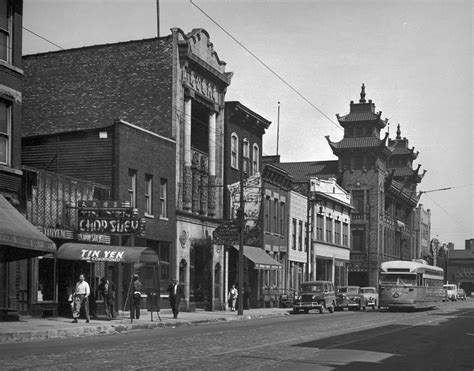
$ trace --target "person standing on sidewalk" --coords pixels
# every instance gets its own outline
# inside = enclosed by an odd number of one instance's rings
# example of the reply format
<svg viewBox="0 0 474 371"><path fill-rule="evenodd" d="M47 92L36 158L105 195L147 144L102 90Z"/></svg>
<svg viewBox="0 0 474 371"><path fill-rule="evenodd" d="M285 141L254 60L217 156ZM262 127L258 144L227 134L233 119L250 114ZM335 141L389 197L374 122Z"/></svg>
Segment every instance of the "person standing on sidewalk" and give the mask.
<svg viewBox="0 0 474 371"><path fill-rule="evenodd" d="M114 308L115 292L115 288L114 284L105 277L101 278L101 283L98 288L98 291L101 292L103 298L105 311L108 318L111 319L115 317Z"/></svg>
<svg viewBox="0 0 474 371"><path fill-rule="evenodd" d="M237 303L238 292L237 287L236 289L235 284L233 284L228 294L228 300L231 307L231 311L235 311L236 301Z"/></svg>
<svg viewBox="0 0 474 371"><path fill-rule="evenodd" d="M133 276L132 289L132 306L130 316L131 314L131 319L140 319L141 300L142 288L142 284L139 280L139 278L138 274L134 274Z"/></svg>
<svg viewBox="0 0 474 371"><path fill-rule="evenodd" d="M169 293L169 299L173 314L174 319L177 319L179 312L179 307L181 299L184 299L184 294L182 286L180 285L176 279L173 279L170 284L167 290Z"/></svg>
<svg viewBox="0 0 474 371"><path fill-rule="evenodd" d="M81 306L82 308L83 306L86 317L86 323L90 323L89 310L89 301L90 289L89 285L85 280L85 275L80 273L79 280L76 284L75 290L73 296L73 323L77 323L80 315Z"/></svg>

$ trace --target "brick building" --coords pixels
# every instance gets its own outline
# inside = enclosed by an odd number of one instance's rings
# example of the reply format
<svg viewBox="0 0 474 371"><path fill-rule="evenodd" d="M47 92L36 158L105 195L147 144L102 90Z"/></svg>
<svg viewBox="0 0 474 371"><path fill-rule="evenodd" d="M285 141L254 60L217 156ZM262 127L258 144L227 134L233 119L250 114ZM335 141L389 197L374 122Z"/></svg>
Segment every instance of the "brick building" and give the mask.
<svg viewBox="0 0 474 371"><path fill-rule="evenodd" d="M170 210L176 210L174 233L170 247L170 278L178 277L185 287L185 308L220 306L224 299L223 286L223 248L212 244L212 232L222 221L224 106L225 93L233 74L224 71L226 63L219 59L205 30L196 29L187 34L179 29L172 29L170 35L164 37L81 48L26 56L24 62L27 79L25 86L25 126L29 137L68 132L103 128L117 120L139 128L150 135L163 137L163 143L175 144L174 149L164 146L168 153L156 162L153 173L161 174L161 166L169 167L169 154L173 154L174 177L169 177L168 195L173 194ZM113 180L124 190L130 184L134 167L120 169L120 176ZM139 141L133 148L127 147L125 157L130 156L137 161L147 150ZM115 152L125 144L121 140L114 148ZM121 193L115 195L129 198L129 192ZM138 170L149 171L130 163Z"/></svg>

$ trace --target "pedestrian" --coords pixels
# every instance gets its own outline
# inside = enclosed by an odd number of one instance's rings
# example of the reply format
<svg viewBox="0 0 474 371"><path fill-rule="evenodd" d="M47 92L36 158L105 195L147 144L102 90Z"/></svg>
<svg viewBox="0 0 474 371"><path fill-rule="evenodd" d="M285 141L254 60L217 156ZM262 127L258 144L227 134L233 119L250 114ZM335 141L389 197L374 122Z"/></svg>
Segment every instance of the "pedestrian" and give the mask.
<svg viewBox="0 0 474 371"><path fill-rule="evenodd" d="M102 277L98 290L101 294L103 298L106 315L110 320L115 317L114 305L115 297L115 287L112 281L109 281L106 277Z"/></svg>
<svg viewBox="0 0 474 371"><path fill-rule="evenodd" d="M89 301L90 289L89 285L85 280L85 275L80 273L79 280L76 284L75 290L73 296L73 323L77 323L80 313L81 308L83 308L86 316L86 323L90 323L89 310Z"/></svg>
<svg viewBox="0 0 474 371"><path fill-rule="evenodd" d="M238 291L235 286L235 284L233 284L228 294L228 300L231 307L231 311L235 311L235 308L237 300L238 295Z"/></svg>
<svg viewBox="0 0 474 371"><path fill-rule="evenodd" d="M141 300L142 288L142 284L139 280L139 278L138 274L134 274L133 276L132 289L132 300L131 319L135 319L133 318L140 319Z"/></svg>
<svg viewBox="0 0 474 371"><path fill-rule="evenodd" d="M170 282L170 284L167 290L169 294L169 299L173 314L173 319L177 319L179 311L179 307L181 299L184 299L184 292L182 287L183 286L178 283L178 280L174 279Z"/></svg>

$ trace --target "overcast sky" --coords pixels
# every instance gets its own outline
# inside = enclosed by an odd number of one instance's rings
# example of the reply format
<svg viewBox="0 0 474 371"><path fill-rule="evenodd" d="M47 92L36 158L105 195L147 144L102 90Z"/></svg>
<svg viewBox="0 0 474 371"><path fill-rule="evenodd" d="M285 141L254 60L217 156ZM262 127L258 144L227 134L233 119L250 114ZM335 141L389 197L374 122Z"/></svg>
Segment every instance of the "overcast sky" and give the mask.
<svg viewBox="0 0 474 371"><path fill-rule="evenodd" d="M450 190L424 194L420 202L432 211L432 236L443 242L454 242L457 248L464 248L464 240L474 237L474 205L472 70L472 2L457 0L431 1L297 0L280 1L262 0L193 0L197 5L294 88L294 91L262 65L192 4L189 0L160 0L160 34L165 37L175 26L187 32L194 28L203 28L208 31L215 50L234 75L225 100L237 100L273 123L264 138L264 154L276 154L277 102L281 102L279 153L283 162L335 159L324 137L329 134L334 142L340 140L344 134L334 115L348 113L350 100L359 100L360 85L366 83L366 99L372 99L383 118L389 118L390 137L394 138L397 124L401 124L402 135L420 153L414 165L428 171L418 190L426 190L454 187ZM24 0L24 27L66 48L156 37L156 0ZM23 54L59 50L24 29Z"/></svg>

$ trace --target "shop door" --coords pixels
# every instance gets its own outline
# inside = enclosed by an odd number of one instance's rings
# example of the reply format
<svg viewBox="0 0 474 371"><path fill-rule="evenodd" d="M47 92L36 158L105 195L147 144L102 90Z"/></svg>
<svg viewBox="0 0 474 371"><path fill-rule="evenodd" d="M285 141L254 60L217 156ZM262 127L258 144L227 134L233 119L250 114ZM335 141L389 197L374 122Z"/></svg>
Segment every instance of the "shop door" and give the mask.
<svg viewBox="0 0 474 371"><path fill-rule="evenodd" d="M196 243L192 246L191 253L190 285L190 300L194 301L196 309L212 310L212 282L213 264L211 245L207 241L203 243Z"/></svg>

